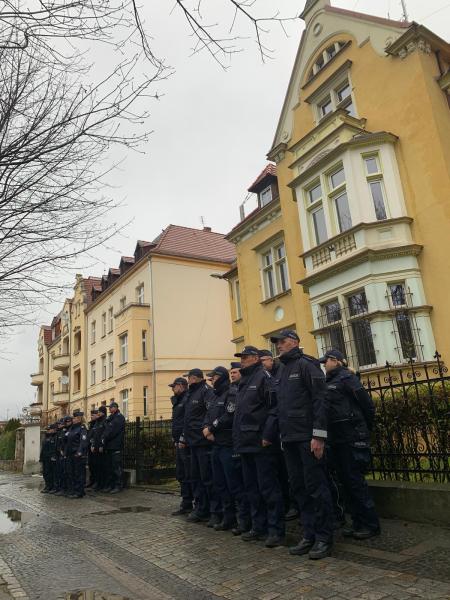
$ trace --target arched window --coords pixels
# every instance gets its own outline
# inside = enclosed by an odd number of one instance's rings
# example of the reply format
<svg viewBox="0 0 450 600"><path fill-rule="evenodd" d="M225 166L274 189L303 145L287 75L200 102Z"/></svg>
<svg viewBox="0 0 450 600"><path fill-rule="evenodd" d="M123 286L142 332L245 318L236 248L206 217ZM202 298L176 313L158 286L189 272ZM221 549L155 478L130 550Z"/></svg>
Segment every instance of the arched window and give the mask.
<svg viewBox="0 0 450 600"><path fill-rule="evenodd" d="M314 64L309 73L308 77L308 81L312 79L318 72L322 70L327 63L337 54L343 49L346 44L345 40L332 43L320 54Z"/></svg>

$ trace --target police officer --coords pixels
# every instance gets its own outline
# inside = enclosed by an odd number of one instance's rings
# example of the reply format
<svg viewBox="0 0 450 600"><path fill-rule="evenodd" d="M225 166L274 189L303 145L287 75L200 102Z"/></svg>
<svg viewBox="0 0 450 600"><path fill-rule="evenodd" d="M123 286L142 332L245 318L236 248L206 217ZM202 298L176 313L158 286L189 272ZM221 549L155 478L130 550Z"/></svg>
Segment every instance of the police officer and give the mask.
<svg viewBox="0 0 450 600"><path fill-rule="evenodd" d="M171 398L172 408L172 438L176 451L176 478L180 484L180 489L181 501L179 509L171 513L174 516L186 514L191 512L193 508L193 498L192 487L190 479L190 449L186 446L180 448L180 437L182 436L184 424L185 406L187 398L188 381L182 377L178 377L168 386L172 389L173 395Z"/></svg>
<svg viewBox="0 0 450 600"><path fill-rule="evenodd" d="M125 430L125 419L120 411L117 403L113 401L109 406L110 413L106 420L105 427L102 438L102 446L106 455L108 478L107 487L103 491L111 493L118 493L122 491L123 487L123 475L122 460Z"/></svg>
<svg viewBox="0 0 450 600"><path fill-rule="evenodd" d="M84 490L86 477L86 467L88 447L88 433L83 421L84 413L77 409L73 414L72 424L66 435L66 452L69 463L70 481L70 498L82 498L85 494Z"/></svg>
<svg viewBox="0 0 450 600"><path fill-rule="evenodd" d="M72 424L72 416L67 415L61 419L60 419L58 427L56 444L58 483L57 481L58 490L55 495L60 496L69 495L70 492L69 487L70 469L68 468L67 451L67 433Z"/></svg>
<svg viewBox="0 0 450 600"><path fill-rule="evenodd" d="M97 409L92 409L90 413L91 419L89 423L88 434L89 447L88 448L88 458L89 478L89 482L86 486L87 488L95 486L97 482L98 478L98 471L93 441L95 431L95 427L99 414Z"/></svg>
<svg viewBox="0 0 450 600"><path fill-rule="evenodd" d="M292 555L309 554L310 559L320 559L329 555L332 545L333 523L333 504L328 484L324 454L325 442L327 435L327 420L328 414L325 378L317 360L304 354L299 347L299 337L294 330L284 330L270 338L276 344L283 366L277 391L279 428L289 475L290 483L300 511L304 532L304 536L298 545L288 549Z"/></svg>
<svg viewBox="0 0 450 600"><path fill-rule="evenodd" d="M279 462L278 466L279 468L278 473L283 495L285 507L285 520L292 520L298 518L298 511L296 507L296 503L290 488L289 479L284 454L281 448L278 454ZM265 349L260 349L259 353L262 365L269 376L269 383L272 394L276 394L283 366L279 359L273 357L273 353L269 350Z"/></svg>
<svg viewBox="0 0 450 600"><path fill-rule="evenodd" d="M55 478L55 470L53 465L56 460L56 424L50 424L46 427L45 438L42 445L40 455L40 461L42 464L42 469L45 486L41 491L41 493L48 493L53 492L56 483Z"/></svg>
<svg viewBox="0 0 450 600"><path fill-rule="evenodd" d="M327 398L330 406L329 413L328 442L330 447L332 464L336 470L348 501L353 527L344 529L344 535L358 539L367 539L380 533L380 524L369 489L361 468L361 463L370 464L370 432L373 426L375 414L375 406L370 396L361 383L358 377L345 366L345 356L339 351L334 349L327 352L320 360L326 369Z"/></svg>
<svg viewBox="0 0 450 600"><path fill-rule="evenodd" d="M188 391L186 400L183 432L180 438L180 448L190 447L191 453L191 472L190 477L193 487L193 492L195 500L195 508L186 520L192 522L208 521L208 525L213 526L222 521L220 503L213 487L211 460L211 442L203 436L203 424L209 404L214 398L214 392L206 383L201 369L195 368L187 372L188 384Z"/></svg>
<svg viewBox="0 0 450 600"><path fill-rule="evenodd" d="M107 411L106 406L102 405L97 409L98 413L90 441L90 446L95 472L95 482L92 489L95 491L101 490L107 486L107 464L106 457L102 443L102 438L104 433L106 422L106 417Z"/></svg>
<svg viewBox="0 0 450 600"><path fill-rule="evenodd" d="M278 477L278 438L274 400L268 381L268 377L261 363L258 349L253 346L247 346L234 356L240 357L242 366L233 425L233 442L234 450L241 455L244 484L250 505L252 526L251 530L242 534L241 539L247 541L265 539L265 546L272 548L282 544L285 532L283 495Z"/></svg>
<svg viewBox="0 0 450 600"><path fill-rule="evenodd" d="M248 531L250 527L250 511L243 484L242 471L240 456L233 451L232 430L238 389L236 384L230 384L230 378L227 368L219 366L206 375L211 378L216 398L209 405L204 424L203 435L213 443L212 458L213 482L216 491L220 497L223 513L223 520L214 526L215 531L237 530L238 524L241 531Z"/></svg>

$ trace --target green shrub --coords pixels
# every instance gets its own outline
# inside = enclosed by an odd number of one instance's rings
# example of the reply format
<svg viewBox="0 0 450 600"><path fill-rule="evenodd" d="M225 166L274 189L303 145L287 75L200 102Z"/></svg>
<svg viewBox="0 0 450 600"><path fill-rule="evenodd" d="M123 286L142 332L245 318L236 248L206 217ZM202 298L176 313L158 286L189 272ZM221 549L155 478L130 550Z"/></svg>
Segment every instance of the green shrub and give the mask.
<svg viewBox="0 0 450 600"><path fill-rule="evenodd" d="M15 456L16 430L12 431L8 431L0 435L0 460L14 460Z"/></svg>
<svg viewBox="0 0 450 600"><path fill-rule="evenodd" d="M3 433L11 432L16 431L20 426L21 428L21 424L19 419L11 418L6 424Z"/></svg>

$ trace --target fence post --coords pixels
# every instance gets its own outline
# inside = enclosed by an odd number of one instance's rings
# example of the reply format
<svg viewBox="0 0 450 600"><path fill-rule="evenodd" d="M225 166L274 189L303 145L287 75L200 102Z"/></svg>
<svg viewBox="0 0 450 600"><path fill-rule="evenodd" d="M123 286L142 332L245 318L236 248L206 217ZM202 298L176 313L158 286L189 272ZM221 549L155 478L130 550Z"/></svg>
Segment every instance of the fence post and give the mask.
<svg viewBox="0 0 450 600"><path fill-rule="evenodd" d="M136 468L136 483L140 483L142 481L141 477L142 465L141 438L141 421L139 416L137 415L135 425L136 426L135 433L135 446Z"/></svg>

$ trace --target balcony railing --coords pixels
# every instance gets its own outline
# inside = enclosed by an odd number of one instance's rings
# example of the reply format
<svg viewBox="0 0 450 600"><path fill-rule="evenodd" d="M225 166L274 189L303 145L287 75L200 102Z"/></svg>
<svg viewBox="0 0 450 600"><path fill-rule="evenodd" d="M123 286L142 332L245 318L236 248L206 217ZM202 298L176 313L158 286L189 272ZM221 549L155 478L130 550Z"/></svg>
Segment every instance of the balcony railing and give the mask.
<svg viewBox="0 0 450 600"><path fill-rule="evenodd" d="M55 356L53 359L53 368L56 370L65 370L69 368L70 364L70 358L69 354L62 354Z"/></svg>
<svg viewBox="0 0 450 600"><path fill-rule="evenodd" d="M53 404L58 406L61 405L67 404L69 401L69 392L67 391L63 391L61 392L55 392L53 395L52 400Z"/></svg>
<svg viewBox="0 0 450 600"><path fill-rule="evenodd" d="M307 251L301 255L305 264L307 276L312 275L317 271L326 269L336 262L342 262L365 250L378 251L391 248L414 246L410 229L411 219L407 217L400 217L381 221L358 224L347 231L331 238L325 242Z"/></svg>
<svg viewBox="0 0 450 600"><path fill-rule="evenodd" d="M31 377L31 385L38 386L39 386L43 385L44 379L44 374L41 372L30 375L32 376Z"/></svg>

